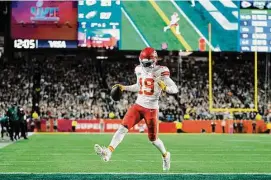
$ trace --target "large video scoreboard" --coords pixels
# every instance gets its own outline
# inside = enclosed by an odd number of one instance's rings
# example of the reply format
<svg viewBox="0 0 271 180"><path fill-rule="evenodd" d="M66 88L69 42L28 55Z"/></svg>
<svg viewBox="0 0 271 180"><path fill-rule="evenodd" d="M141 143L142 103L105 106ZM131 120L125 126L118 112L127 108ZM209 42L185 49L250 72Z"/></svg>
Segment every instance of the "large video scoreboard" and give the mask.
<svg viewBox="0 0 271 180"><path fill-rule="evenodd" d="M240 28L239 26L240 34L240 51L252 51L267 52L271 52L271 12L270 7L271 9L271 3L268 1L242 1L241 3L240 14Z"/></svg>
<svg viewBox="0 0 271 180"><path fill-rule="evenodd" d="M51 48L77 48L77 1L44 1L40 0L38 1L12 1L11 11L11 37L13 41L14 48L21 49Z"/></svg>
<svg viewBox="0 0 271 180"><path fill-rule="evenodd" d="M113 49L114 48L119 48L120 38L121 12L120 5L120 0L115 1L107 0L95 1L91 1L80 0L78 3L78 47L101 47Z"/></svg>
<svg viewBox="0 0 271 180"><path fill-rule="evenodd" d="M126 50L139 50L147 46L151 46L157 49L192 51L206 51L210 48L214 51L234 51L249 52L253 51L266 52L271 52L271 0L243 0L239 1L233 0L207 0L195 1L195 6L191 5L191 0L175 1L132 1L110 0L89 0L67 1L56 1L35 0L31 1L12 1L11 6L11 38L13 42L13 47L17 49L60 48L100 48ZM212 39L209 43L209 33L208 31L209 23L212 24Z"/></svg>

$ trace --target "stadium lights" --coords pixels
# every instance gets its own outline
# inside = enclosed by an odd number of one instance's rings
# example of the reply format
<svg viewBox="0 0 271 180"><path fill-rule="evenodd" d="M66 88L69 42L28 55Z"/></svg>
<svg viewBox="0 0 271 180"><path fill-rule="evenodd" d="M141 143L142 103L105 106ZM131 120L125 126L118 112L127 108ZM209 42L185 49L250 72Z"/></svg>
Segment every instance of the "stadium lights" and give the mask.
<svg viewBox="0 0 271 180"><path fill-rule="evenodd" d="M98 56L95 58L100 59L108 59L108 57L106 56Z"/></svg>
<svg viewBox="0 0 271 180"><path fill-rule="evenodd" d="M125 58L132 59L139 57L136 55L125 55Z"/></svg>

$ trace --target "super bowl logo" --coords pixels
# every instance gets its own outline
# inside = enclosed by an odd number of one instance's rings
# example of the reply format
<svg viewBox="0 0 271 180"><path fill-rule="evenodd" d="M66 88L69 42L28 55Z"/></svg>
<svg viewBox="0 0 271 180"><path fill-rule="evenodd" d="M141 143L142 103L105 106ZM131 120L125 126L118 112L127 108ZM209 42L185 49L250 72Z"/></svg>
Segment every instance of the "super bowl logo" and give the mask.
<svg viewBox="0 0 271 180"><path fill-rule="evenodd" d="M39 0L36 2L36 6L31 7L30 10L30 11L33 16L34 17L30 17L31 21L43 21L58 22L59 20L58 14L59 10L59 8L57 7L44 7L44 3L43 0Z"/></svg>

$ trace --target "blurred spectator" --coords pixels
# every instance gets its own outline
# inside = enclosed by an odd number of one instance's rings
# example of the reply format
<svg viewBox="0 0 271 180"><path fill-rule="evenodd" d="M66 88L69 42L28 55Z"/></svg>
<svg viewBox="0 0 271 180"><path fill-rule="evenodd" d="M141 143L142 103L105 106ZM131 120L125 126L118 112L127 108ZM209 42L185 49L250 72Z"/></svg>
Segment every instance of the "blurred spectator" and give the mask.
<svg viewBox="0 0 271 180"><path fill-rule="evenodd" d="M77 121L76 120L72 120L72 132L75 132L76 131Z"/></svg>
<svg viewBox="0 0 271 180"><path fill-rule="evenodd" d="M256 122L255 119L252 123L252 133L256 133Z"/></svg>
<svg viewBox="0 0 271 180"><path fill-rule="evenodd" d="M114 112L110 112L109 114L109 118L112 119L116 118L115 117L115 116Z"/></svg>
<svg viewBox="0 0 271 180"><path fill-rule="evenodd" d="M238 133L243 133L243 120L240 120L237 124L238 129Z"/></svg>
<svg viewBox="0 0 271 180"><path fill-rule="evenodd" d="M258 112L255 118L257 121L260 120L262 120L262 117Z"/></svg>
<svg viewBox="0 0 271 180"><path fill-rule="evenodd" d="M57 119L55 119L53 120L54 128L54 132L57 132L58 128L58 123Z"/></svg>
<svg viewBox="0 0 271 180"><path fill-rule="evenodd" d="M216 131L216 122L213 120L211 121L212 133L215 133Z"/></svg>
<svg viewBox="0 0 271 180"><path fill-rule="evenodd" d="M268 122L266 125L267 129L267 133L271 134L271 122Z"/></svg>
<svg viewBox="0 0 271 180"><path fill-rule="evenodd" d="M234 131L232 132L237 133L238 133L238 124L236 120L234 120L233 125L233 129Z"/></svg>
<svg viewBox="0 0 271 180"><path fill-rule="evenodd" d="M222 132L225 133L226 121L224 118L221 122Z"/></svg>

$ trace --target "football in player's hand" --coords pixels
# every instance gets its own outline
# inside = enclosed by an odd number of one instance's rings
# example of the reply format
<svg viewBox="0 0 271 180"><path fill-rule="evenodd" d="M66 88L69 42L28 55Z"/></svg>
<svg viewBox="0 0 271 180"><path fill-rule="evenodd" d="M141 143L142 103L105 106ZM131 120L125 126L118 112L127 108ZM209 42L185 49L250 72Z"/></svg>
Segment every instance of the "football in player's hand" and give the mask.
<svg viewBox="0 0 271 180"><path fill-rule="evenodd" d="M114 86L113 88L112 86L111 92L111 96L114 101L119 101L122 95L121 87L119 86Z"/></svg>

